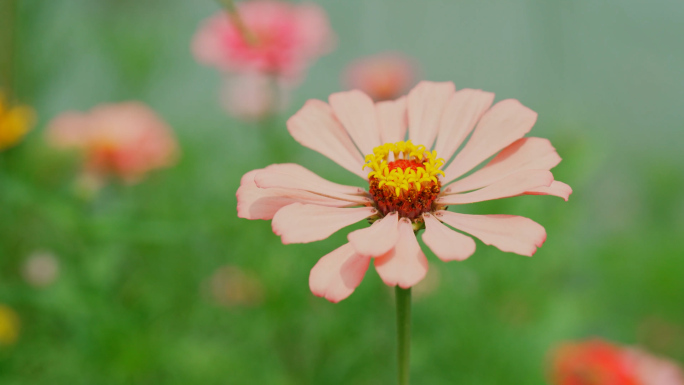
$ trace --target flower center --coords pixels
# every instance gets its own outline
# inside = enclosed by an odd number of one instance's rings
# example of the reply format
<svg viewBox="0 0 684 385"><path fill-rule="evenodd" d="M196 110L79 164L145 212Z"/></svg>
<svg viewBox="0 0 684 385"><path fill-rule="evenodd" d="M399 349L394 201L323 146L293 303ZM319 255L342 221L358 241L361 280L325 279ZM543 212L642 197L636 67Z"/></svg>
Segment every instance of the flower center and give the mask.
<svg viewBox="0 0 684 385"><path fill-rule="evenodd" d="M376 206L383 216L395 211L401 216L412 220L417 218L423 213L431 210L434 201L440 192L441 184L436 176L445 174L440 168L445 163L443 159L437 157L436 151L429 152L423 145L415 146L410 140L405 142L387 143L375 148L372 154L366 156L364 168L369 167L372 171L368 174L369 182L369 191L372 196Z"/></svg>

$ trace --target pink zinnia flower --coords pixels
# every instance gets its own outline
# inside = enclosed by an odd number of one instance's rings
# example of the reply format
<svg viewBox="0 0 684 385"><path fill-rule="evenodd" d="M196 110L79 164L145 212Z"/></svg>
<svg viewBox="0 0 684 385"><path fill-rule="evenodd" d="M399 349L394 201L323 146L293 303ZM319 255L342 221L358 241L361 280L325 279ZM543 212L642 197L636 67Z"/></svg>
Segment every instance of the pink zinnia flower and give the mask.
<svg viewBox="0 0 684 385"><path fill-rule="evenodd" d="M446 226L452 226L504 251L532 256L547 238L544 228L530 219L509 215L471 215L448 211L446 207L526 194L551 194L567 199L571 192L570 186L554 180L550 170L562 160L547 139L523 137L535 123L537 114L515 100L504 100L491 107L495 94L471 89L455 90L453 83L422 82L405 97L392 101L374 103L369 96L357 90L332 94L328 103L312 99L287 122L289 132L301 144L321 153L366 181L367 189L330 182L295 164L278 164L250 172L243 176L237 195L239 217L250 219L271 219L274 232L282 237L283 243L306 243L324 239L344 227L365 219L373 223L370 227L352 232L348 236L349 242L321 258L311 271L310 288L315 295L337 302L349 296L362 280L371 260L383 281L390 286L411 287L423 279L428 265L414 232L425 227L422 238L428 247L443 261L463 260L472 255L476 247L473 239ZM497 153L484 167L464 177L471 170ZM471 137L450 163L446 163L471 133Z"/></svg>
<svg viewBox="0 0 684 385"><path fill-rule="evenodd" d="M199 62L223 71L238 72L252 72L256 71L273 75L289 77L297 77L315 60L332 49L335 40L325 10L312 3L293 3L271 0L256 0L239 3L237 9L247 29L252 35L255 41L247 41L227 13L222 11L203 22L192 43L192 51Z"/></svg>
<svg viewBox="0 0 684 385"><path fill-rule="evenodd" d="M117 104L103 104L86 113L74 112L66 112L53 119L47 130L47 139L54 147L79 150L85 157L85 171L87 175L101 178L113 175L131 183L140 180L148 171L169 166L174 163L178 153L177 144L171 129L146 105L136 102L126 102Z"/></svg>
<svg viewBox="0 0 684 385"><path fill-rule="evenodd" d="M345 70L342 79L345 86L349 89L358 89L364 92L376 101L392 100L402 95L412 87L417 80L418 66L414 60L400 53L389 52L362 58L352 62Z"/></svg>
<svg viewBox="0 0 684 385"><path fill-rule="evenodd" d="M641 349L625 347L599 339L590 340L563 344L554 351L551 364L551 383L555 385L684 385L684 376L680 368L671 361L655 357Z"/></svg>

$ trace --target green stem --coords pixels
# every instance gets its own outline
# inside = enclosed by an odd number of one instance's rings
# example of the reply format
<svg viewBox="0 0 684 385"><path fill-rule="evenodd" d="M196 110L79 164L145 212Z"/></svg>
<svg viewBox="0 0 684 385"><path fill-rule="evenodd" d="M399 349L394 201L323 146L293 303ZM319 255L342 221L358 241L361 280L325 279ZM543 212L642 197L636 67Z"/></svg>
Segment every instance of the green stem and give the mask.
<svg viewBox="0 0 684 385"><path fill-rule="evenodd" d="M396 286L395 291L397 310L397 327L398 349L398 385L409 385L410 373L410 347L411 325L411 288L405 289Z"/></svg>
<svg viewBox="0 0 684 385"><path fill-rule="evenodd" d="M235 26L240 32L242 36L248 44L253 45L257 45L257 40L255 36L245 25L233 0L218 0L224 7L228 13L230 18Z"/></svg>

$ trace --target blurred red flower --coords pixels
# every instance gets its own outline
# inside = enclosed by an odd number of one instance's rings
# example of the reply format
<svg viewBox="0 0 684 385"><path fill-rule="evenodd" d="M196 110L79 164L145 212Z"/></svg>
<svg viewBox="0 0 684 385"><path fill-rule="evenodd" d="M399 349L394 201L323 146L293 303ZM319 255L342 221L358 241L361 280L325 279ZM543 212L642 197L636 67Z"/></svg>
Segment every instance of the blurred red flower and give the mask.
<svg viewBox="0 0 684 385"><path fill-rule="evenodd" d="M684 377L677 365L670 361L656 357L640 349L623 347L600 339L594 339L586 341L576 342L563 344L554 351L552 358L550 378L552 384L557 385L684 385Z"/></svg>

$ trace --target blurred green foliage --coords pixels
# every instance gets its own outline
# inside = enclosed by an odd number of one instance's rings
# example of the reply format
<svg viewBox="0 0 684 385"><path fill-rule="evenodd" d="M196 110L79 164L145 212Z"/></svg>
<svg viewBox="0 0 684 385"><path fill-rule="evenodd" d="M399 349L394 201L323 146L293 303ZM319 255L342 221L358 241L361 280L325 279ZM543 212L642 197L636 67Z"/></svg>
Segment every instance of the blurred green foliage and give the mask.
<svg viewBox="0 0 684 385"><path fill-rule="evenodd" d="M117 0L42 2L25 0L19 4L16 85L19 99L36 107L41 121L21 146L0 154L0 302L12 307L21 318L21 336L16 346L0 348L0 384L386 384L395 381L394 307L392 293L371 269L352 297L335 306L310 294L307 274L318 258L344 242L347 230L315 244L282 246L267 222L237 219L235 193L244 172L276 162L296 162L340 183L359 183L353 176L322 157L297 145L284 130L286 114L265 128L228 119L217 103L219 74L195 64L187 48L198 22L216 10L215 2ZM322 0L339 35L338 50L317 63L294 96L289 115L308 98L322 98L339 89L339 71L354 57L386 50L401 50L416 57L424 66L424 77L497 92L498 99L515 97L541 114L532 135L551 138L564 160L553 172L576 190L567 204L554 197L523 197L464 208L473 213L508 213L529 216L548 228L548 241L533 258L510 255L479 243L477 253L466 262L445 264L430 255L432 276L414 305L413 381L420 384L543 384L547 351L560 341L597 335L628 344L640 343L655 352L684 362L684 165L681 161L684 86L682 41L684 9L678 1L489 1ZM49 119L65 109L87 110L98 103L137 99L155 108L175 129L184 152L178 165L134 186L111 185L92 201L74 194L75 159L46 149L41 133ZM210 278L223 265L237 266L264 286L256 303L227 306L212 300ZM53 252L61 263L59 280L47 288L33 288L21 276L27 256L41 249Z"/></svg>

